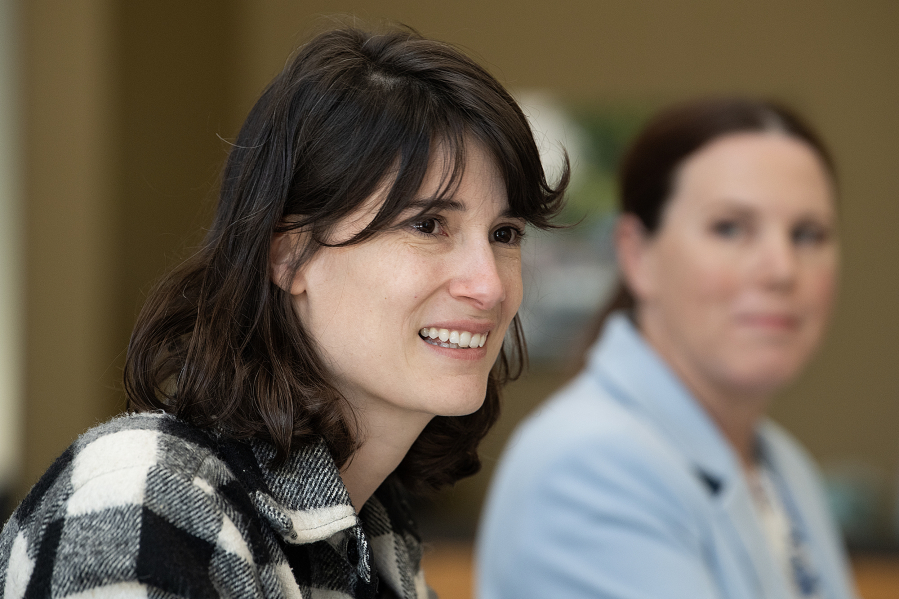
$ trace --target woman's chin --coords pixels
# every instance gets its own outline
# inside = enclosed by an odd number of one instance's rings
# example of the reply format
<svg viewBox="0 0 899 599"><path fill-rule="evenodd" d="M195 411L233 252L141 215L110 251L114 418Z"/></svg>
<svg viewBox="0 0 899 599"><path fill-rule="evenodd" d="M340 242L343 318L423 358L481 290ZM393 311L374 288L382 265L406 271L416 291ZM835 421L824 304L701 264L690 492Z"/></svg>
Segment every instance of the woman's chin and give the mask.
<svg viewBox="0 0 899 599"><path fill-rule="evenodd" d="M801 371L800 365L782 362L778 363L765 362L753 365L746 365L737 372L732 372L727 383L733 390L735 395L765 399L770 397L787 386L795 380Z"/></svg>
<svg viewBox="0 0 899 599"><path fill-rule="evenodd" d="M479 392L473 392L448 398L436 407L435 416L451 417L468 415L473 413L480 409L484 403L486 394L486 385L485 388Z"/></svg>

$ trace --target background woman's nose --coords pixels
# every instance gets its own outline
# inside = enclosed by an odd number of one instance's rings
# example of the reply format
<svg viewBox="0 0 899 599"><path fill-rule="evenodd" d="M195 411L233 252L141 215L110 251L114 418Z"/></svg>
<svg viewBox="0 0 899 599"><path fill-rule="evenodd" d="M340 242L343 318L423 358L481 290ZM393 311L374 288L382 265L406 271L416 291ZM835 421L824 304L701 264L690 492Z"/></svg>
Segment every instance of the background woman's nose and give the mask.
<svg viewBox="0 0 899 599"><path fill-rule="evenodd" d="M760 243L757 267L760 276L766 285L780 287L791 287L796 278L798 263L796 248L789 233L768 234Z"/></svg>

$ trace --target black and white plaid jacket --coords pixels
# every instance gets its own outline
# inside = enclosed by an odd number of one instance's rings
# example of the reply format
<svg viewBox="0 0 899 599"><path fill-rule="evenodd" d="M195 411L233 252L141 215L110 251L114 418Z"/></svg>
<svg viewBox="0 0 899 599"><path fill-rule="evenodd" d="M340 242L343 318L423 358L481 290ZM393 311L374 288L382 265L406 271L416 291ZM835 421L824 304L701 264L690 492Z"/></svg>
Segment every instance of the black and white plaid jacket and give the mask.
<svg viewBox="0 0 899 599"><path fill-rule="evenodd" d="M167 414L142 414L119 417L86 432L48 470L6 524L0 536L0 595L3 599L79 597L301 598L390 597L425 599L429 594L420 566L421 546L404 502L392 485L385 483L356 516L334 462L323 444L293 452L285 465L274 470L267 467L275 449L261 441L240 442L218 439Z"/></svg>

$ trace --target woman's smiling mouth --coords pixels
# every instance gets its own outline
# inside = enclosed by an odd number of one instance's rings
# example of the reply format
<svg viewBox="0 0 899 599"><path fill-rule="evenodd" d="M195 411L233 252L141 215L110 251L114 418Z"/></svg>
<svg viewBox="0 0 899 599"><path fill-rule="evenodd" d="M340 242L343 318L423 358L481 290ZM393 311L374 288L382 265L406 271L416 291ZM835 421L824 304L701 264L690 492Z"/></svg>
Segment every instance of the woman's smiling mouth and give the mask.
<svg viewBox="0 0 899 599"><path fill-rule="evenodd" d="M446 328L424 327L419 332L419 336L427 343L441 347L454 349L459 348L478 348L483 347L487 339L488 331L482 334L465 331L445 329Z"/></svg>

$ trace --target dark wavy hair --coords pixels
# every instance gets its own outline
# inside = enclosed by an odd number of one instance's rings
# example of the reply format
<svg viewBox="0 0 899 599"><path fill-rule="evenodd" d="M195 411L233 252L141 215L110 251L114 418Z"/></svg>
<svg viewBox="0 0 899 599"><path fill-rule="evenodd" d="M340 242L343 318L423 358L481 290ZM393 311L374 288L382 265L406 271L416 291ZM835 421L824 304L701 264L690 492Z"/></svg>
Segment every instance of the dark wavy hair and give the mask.
<svg viewBox="0 0 899 599"><path fill-rule="evenodd" d="M804 142L818 155L830 177L836 181L836 169L830 153L819 135L793 110L777 102L738 97L700 99L674 105L657 114L640 132L625 153L619 165L618 176L618 195L621 212L636 215L648 235L656 234L682 164L702 148L721 137L742 132L775 132L790 136ZM588 329L590 343L597 338L607 317L614 311L635 309L635 299L622 280L608 303L601 309L592 326Z"/></svg>
<svg viewBox="0 0 899 599"><path fill-rule="evenodd" d="M270 280L270 248L274 234L301 229L303 245L296 250L293 273L326 243L333 228L388 182L390 188L377 215L358 235L338 245L358 244L392 227L419 190L437 146L449 156L444 192L450 193L463 168L465 143L479 142L492 156L505 183L511 213L538 228L551 228L569 178L567 163L557 185L548 184L529 123L511 96L488 72L450 44L425 39L412 30L397 27L374 33L347 26L319 34L298 50L281 73L270 83L248 115L226 162L215 219L199 251L158 283L142 309L130 341L123 377L131 410L166 410L197 426L214 429L233 438L261 437L274 444L280 462L294 449L323 439L339 466L345 464L357 447L349 404L336 389L310 335L292 307L289 295ZM480 470L477 445L499 416L499 387L520 375L526 363L526 349L517 316L489 378L483 407L467 416L433 418L395 472L412 491L436 489Z"/></svg>

